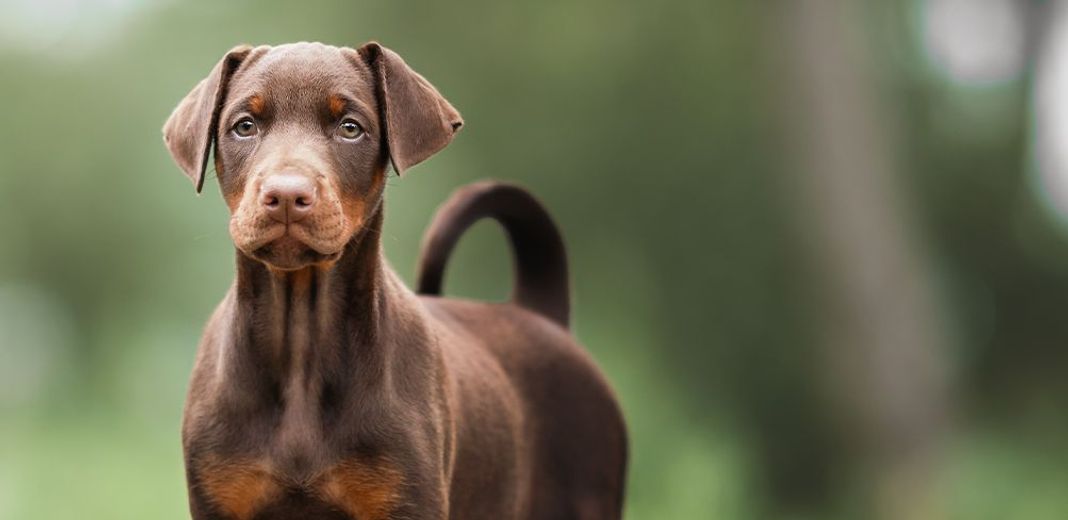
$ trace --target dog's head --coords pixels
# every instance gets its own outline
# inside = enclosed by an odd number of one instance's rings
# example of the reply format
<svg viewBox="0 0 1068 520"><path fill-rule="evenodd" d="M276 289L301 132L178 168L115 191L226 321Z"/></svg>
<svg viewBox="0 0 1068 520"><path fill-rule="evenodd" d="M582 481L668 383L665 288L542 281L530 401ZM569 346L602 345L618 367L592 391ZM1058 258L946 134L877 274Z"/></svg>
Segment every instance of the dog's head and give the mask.
<svg viewBox="0 0 1068 520"><path fill-rule="evenodd" d="M237 249L275 268L289 270L337 259L351 239L360 232L380 205L389 161L398 175L446 146L463 123L457 111L430 84L395 53L373 42L354 50L313 43L300 43L273 47L239 47L229 51L210 73L181 101L163 127L164 139L175 161L201 191L210 152L215 150L215 167L224 197L231 211L230 231Z"/></svg>

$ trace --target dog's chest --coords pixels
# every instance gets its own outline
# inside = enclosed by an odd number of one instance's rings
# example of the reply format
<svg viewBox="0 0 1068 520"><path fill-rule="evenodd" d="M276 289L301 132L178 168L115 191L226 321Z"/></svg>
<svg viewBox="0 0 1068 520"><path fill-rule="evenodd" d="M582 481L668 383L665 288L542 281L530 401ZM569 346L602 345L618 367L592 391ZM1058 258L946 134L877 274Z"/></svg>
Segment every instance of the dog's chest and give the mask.
<svg viewBox="0 0 1068 520"><path fill-rule="evenodd" d="M262 414L256 419L263 422L245 430L260 433L252 444L261 448L250 452L244 449L241 456L207 457L194 466L202 490L213 507L235 519L263 520L290 518L353 518L361 520L387 519L400 500L400 491L404 479L397 465L387 455L342 455L328 447L340 445L323 422L321 409L314 404L318 397L317 392L287 391L286 405L275 409L275 414ZM227 444L234 446L242 443L232 437Z"/></svg>
<svg viewBox="0 0 1068 520"><path fill-rule="evenodd" d="M268 459L208 457L194 465L200 492L211 508L228 517L240 520L264 520L287 518L307 518L376 520L388 518L400 502L400 493L404 479L398 468L385 457L365 458L352 458L339 461L310 476L287 474Z"/></svg>

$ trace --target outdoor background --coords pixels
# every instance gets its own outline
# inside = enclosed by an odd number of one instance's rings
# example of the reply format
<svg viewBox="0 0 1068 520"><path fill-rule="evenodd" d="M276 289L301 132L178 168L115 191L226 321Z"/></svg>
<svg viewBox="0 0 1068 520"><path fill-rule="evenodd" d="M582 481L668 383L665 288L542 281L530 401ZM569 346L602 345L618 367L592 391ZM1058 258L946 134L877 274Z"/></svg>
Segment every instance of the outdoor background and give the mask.
<svg viewBox="0 0 1068 520"><path fill-rule="evenodd" d="M199 198L163 148L159 129L175 104L233 45L315 40L353 47L373 38L398 51L464 114L466 127L449 148L388 187L385 249L393 265L410 282L421 234L436 206L457 186L489 177L524 183L546 203L566 234L573 268L576 331L618 389L633 441L626 516L631 519L1068 519L1068 37L1068 4L1022 0L572 1L346 2L12 0L0 9L0 519L187 519L178 431L185 388L201 326L232 280L233 262L224 207L213 179ZM451 294L500 300L509 292L508 250L497 228L483 223L466 238L447 278Z"/></svg>

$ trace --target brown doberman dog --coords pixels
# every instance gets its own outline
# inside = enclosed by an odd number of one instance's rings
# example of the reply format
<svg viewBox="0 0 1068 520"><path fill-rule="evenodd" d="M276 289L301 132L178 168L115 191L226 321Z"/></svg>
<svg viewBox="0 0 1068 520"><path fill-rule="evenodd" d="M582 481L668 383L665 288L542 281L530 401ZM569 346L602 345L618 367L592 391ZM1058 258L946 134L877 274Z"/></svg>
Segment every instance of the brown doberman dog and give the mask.
<svg viewBox="0 0 1068 520"><path fill-rule="evenodd" d="M209 320L195 359L182 429L190 508L195 520L360 519L620 519L627 457L626 432L618 405L605 379L568 331L569 289L564 246L552 221L539 203L519 187L485 182L459 190L440 212L424 238L418 295L406 288L381 255L383 192L389 164L398 175L445 147L464 123L455 108L395 53L373 42L354 50L313 43L233 48L176 108L162 130L170 153L200 191L211 150L222 192L231 213L229 229L236 248L236 281ZM492 304L439 297L446 258L464 230L483 216L497 219L510 237L517 272L512 301Z"/></svg>

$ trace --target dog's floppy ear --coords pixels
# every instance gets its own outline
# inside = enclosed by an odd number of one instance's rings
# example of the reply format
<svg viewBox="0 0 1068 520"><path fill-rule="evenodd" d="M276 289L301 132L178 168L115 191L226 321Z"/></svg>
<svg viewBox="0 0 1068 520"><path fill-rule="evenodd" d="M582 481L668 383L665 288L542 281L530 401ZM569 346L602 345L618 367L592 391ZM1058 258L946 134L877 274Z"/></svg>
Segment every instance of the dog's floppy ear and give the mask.
<svg viewBox="0 0 1068 520"><path fill-rule="evenodd" d="M449 144L455 133L463 126L463 120L457 110L424 78L409 67L399 55L376 42L370 42L359 48L357 52L374 74L387 145L394 170L399 174L420 163Z"/></svg>
<svg viewBox="0 0 1068 520"><path fill-rule="evenodd" d="M203 186L207 164L218 124L219 113L225 100L229 79L253 49L245 44L231 49L213 69L208 77L199 82L193 89L176 107L163 127L164 141L176 163L194 183L197 193L201 192Z"/></svg>

